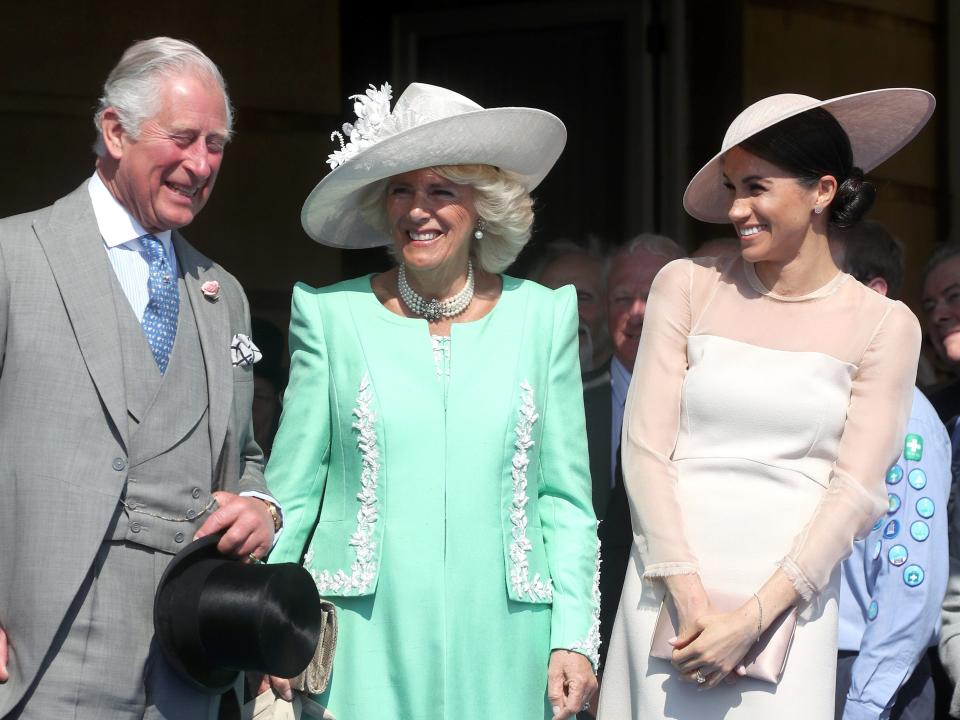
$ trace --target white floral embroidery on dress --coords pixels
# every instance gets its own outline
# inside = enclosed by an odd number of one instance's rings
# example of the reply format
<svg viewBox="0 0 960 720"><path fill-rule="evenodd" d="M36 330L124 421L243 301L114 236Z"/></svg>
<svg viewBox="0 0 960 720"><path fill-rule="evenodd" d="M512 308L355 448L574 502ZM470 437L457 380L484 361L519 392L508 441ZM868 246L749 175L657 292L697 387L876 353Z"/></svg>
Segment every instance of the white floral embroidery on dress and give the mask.
<svg viewBox="0 0 960 720"><path fill-rule="evenodd" d="M538 417L533 400L533 389L525 379L521 384L522 396L518 422L516 428L515 451L512 462L513 498L510 518L513 525L512 533L513 541L510 546L511 570L511 583L515 593L520 597L528 596L532 601L552 601L553 595L552 578L542 579L538 572L531 580L527 555L533 548L527 536L526 531L528 521L525 508L528 501L526 476L529 463L528 450L533 446L532 429Z"/></svg>
<svg viewBox="0 0 960 720"><path fill-rule="evenodd" d="M431 339L435 366L437 377L450 376L450 359L451 355L450 336L431 335Z"/></svg>
<svg viewBox="0 0 960 720"><path fill-rule="evenodd" d="M358 446L362 459L361 490L357 497L361 505L357 514L357 526L349 541L354 548L356 559L348 576L341 568L332 574L327 569L318 573L311 567L314 555L312 545L304 559L304 564L313 578L321 594L332 592L340 595L361 594L367 592L376 578L377 568L375 557L376 543L373 538L378 517L377 502L377 487L379 471L379 452L375 428L376 417L370 406L372 399L369 377L366 373L361 381L353 414L357 419L351 425L358 433Z"/></svg>
<svg viewBox="0 0 960 720"><path fill-rule="evenodd" d="M601 548L599 537L596 546L595 569L591 597L593 606L592 617L592 622L586 637L572 646L570 650L581 652L591 661L595 674L599 668L600 658L599 651L601 642L600 631L600 606L601 602L600 581Z"/></svg>

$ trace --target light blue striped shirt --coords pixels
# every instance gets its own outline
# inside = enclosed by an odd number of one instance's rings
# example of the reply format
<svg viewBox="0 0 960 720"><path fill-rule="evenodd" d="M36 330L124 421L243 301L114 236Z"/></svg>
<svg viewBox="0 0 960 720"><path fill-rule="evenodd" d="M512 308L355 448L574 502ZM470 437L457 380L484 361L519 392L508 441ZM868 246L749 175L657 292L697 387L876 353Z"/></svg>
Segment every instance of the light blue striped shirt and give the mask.
<svg viewBox="0 0 960 720"><path fill-rule="evenodd" d="M98 173L94 172L88 184L88 190L99 229L104 241L107 256L124 292L138 320L142 322L144 312L149 300L148 282L149 276L149 261L139 239L148 233L109 192ZM178 275L177 260L173 249L170 230L152 233L162 244L174 276Z"/></svg>

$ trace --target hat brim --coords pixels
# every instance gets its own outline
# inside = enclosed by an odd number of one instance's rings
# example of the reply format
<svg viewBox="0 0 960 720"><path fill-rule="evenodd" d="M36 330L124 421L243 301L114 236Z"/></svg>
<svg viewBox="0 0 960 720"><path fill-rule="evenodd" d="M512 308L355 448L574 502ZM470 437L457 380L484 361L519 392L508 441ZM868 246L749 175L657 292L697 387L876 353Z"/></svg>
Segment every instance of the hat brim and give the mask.
<svg viewBox="0 0 960 720"><path fill-rule="evenodd" d="M916 136L932 115L936 104L933 96L927 91L910 88L890 88L857 93L821 101L812 98L808 105L792 108L780 115L775 115L753 128L753 132L718 153L697 172L688 185L683 197L683 207L693 218L712 223L728 223L729 198L722 185L722 158L726 152L759 132L793 116L814 108L822 107L834 116L849 136L855 165L867 173L889 158Z"/></svg>
<svg viewBox="0 0 960 720"><path fill-rule="evenodd" d="M239 671L213 667L204 664L189 664L183 659L172 641L174 634L171 627L173 616L170 606L170 586L183 571L201 561L209 559L228 559L217 551L217 544L221 538L221 534L213 534L195 541L174 556L163 573L157 588L154 606L154 619L155 637L166 660L177 673L194 687L205 694L212 695L222 694L232 687L240 674Z"/></svg>
<svg viewBox="0 0 960 720"><path fill-rule="evenodd" d="M362 151L330 172L312 191L303 205L301 219L304 229L312 239L326 245L343 248L367 248L390 244L390 238L370 225L359 215L358 202L365 188L372 183L402 173L429 167L469 164L491 165L517 174L529 192L539 184L559 158L566 141L566 130L560 119L548 112L532 108L507 107L474 111L432 121L395 134Z"/></svg>

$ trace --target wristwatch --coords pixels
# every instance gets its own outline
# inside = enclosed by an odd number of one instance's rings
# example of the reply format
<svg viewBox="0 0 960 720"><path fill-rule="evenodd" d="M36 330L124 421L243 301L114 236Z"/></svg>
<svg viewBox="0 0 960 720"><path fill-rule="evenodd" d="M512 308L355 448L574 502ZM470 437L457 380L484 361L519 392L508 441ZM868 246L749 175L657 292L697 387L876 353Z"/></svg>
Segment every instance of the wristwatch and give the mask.
<svg viewBox="0 0 960 720"><path fill-rule="evenodd" d="M263 500L268 512L272 518L275 535L282 527L282 517L275 505L269 501Z"/></svg>

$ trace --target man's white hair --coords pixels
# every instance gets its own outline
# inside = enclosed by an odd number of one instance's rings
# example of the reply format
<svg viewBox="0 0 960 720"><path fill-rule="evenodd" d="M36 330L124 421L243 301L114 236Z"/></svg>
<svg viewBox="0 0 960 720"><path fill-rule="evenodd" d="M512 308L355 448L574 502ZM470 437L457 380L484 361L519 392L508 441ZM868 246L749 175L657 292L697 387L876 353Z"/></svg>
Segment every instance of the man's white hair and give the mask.
<svg viewBox="0 0 960 720"><path fill-rule="evenodd" d="M607 260L604 270L604 286L608 284L609 276L618 259L632 254L638 251L662 257L669 261L686 257L686 253L678 243L667 236L651 233L641 233L628 241L622 246L613 251Z"/></svg>
<svg viewBox="0 0 960 720"><path fill-rule="evenodd" d="M93 150L102 158L106 154L101 125L104 112L109 108L114 109L125 132L136 140L143 122L156 114L160 108L160 85L164 79L189 73L214 82L223 93L228 134L232 132L233 111L220 70L198 47L188 42L167 37L156 37L136 43L127 49L120 60L107 77L94 119L97 135Z"/></svg>

